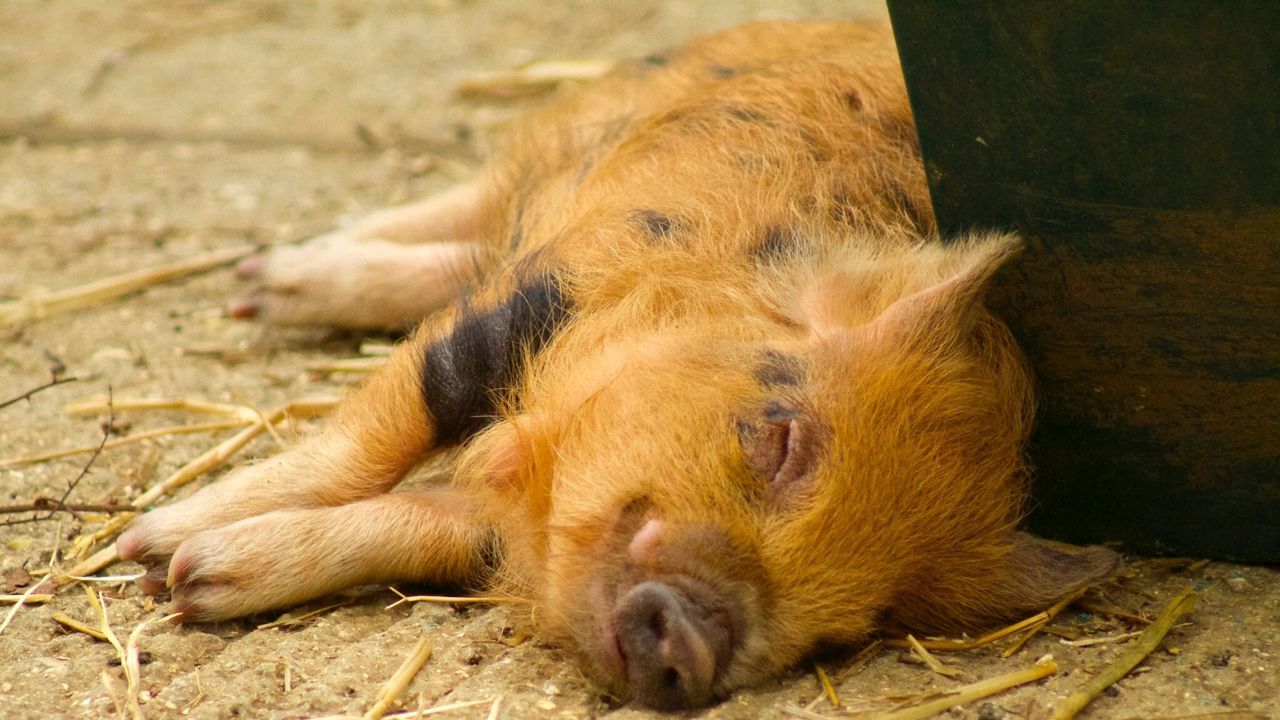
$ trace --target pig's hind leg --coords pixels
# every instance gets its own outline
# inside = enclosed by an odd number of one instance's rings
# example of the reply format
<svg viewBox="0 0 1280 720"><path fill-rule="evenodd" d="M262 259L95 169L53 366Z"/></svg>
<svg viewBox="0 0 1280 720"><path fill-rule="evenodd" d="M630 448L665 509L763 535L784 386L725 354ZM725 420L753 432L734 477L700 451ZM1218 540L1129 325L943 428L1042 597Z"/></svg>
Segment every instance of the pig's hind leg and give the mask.
<svg viewBox="0 0 1280 720"><path fill-rule="evenodd" d="M300 245L279 247L239 263L236 275L252 284L248 294L231 304L231 315L283 325L321 325L364 329L395 330L409 328L443 306L475 282L482 247L476 241L491 210L492 192L486 182L473 180L420 203L377 211L349 226L308 240Z"/></svg>

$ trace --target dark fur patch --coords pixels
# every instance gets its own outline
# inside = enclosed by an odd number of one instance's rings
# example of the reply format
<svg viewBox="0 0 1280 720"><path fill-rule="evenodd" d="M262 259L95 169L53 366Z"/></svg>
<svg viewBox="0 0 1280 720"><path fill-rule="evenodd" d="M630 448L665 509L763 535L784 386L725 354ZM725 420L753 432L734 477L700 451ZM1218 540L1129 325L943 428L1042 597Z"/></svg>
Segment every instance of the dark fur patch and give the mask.
<svg viewBox="0 0 1280 720"><path fill-rule="evenodd" d="M844 93L844 100L849 109L855 112L860 112L863 108L863 102L860 94L855 90L851 90Z"/></svg>
<svg viewBox="0 0 1280 720"><path fill-rule="evenodd" d="M798 359L775 350L766 350L761 355L760 365L755 369L753 376L761 385L772 387L780 386L787 387L794 387L800 385L803 380L804 374L803 366Z"/></svg>
<svg viewBox="0 0 1280 720"><path fill-rule="evenodd" d="M677 228L677 224L670 216L652 209L643 209L635 212L632 217L641 226L648 236L654 239L668 239Z"/></svg>
<svg viewBox="0 0 1280 720"><path fill-rule="evenodd" d="M796 246L796 238L793 232L788 229L778 225L772 225L765 228L760 241L750 250L752 258L758 261L769 261L785 256L787 252Z"/></svg>
<svg viewBox="0 0 1280 720"><path fill-rule="evenodd" d="M517 382L526 352L536 354L570 318L570 304L554 276L544 276L525 281L505 300L493 308L477 311L463 298L454 326L449 333L426 348L422 374L422 390L427 408L433 420L437 445L452 445L460 443L493 421L500 397Z"/></svg>
<svg viewBox="0 0 1280 720"><path fill-rule="evenodd" d="M713 75L720 78L731 78L738 74L738 70L734 68L718 64L714 64L709 68Z"/></svg>

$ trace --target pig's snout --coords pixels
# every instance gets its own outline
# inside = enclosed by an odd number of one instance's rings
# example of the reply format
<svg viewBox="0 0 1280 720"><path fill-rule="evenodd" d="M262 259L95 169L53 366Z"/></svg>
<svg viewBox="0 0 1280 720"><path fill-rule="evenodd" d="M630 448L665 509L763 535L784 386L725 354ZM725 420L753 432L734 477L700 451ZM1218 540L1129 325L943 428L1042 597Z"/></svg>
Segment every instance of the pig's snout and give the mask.
<svg viewBox="0 0 1280 720"><path fill-rule="evenodd" d="M632 692L639 701L656 709L668 710L706 705L712 698L712 690L718 670L725 666L732 651L731 633L724 615L705 605L714 598L693 598L686 591L665 582L647 581L634 586L617 602L613 617L618 647L625 661L627 678Z"/></svg>

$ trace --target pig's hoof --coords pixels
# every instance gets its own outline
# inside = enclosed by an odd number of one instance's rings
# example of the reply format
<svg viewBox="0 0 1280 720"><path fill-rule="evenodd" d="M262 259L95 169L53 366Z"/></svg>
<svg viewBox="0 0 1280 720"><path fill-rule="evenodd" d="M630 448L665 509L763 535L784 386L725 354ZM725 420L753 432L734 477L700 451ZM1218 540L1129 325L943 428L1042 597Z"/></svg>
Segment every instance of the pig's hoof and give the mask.
<svg viewBox="0 0 1280 720"><path fill-rule="evenodd" d="M323 558L308 556L314 544L297 525L291 511L280 511L253 517L198 534L183 542L173 555L168 568L167 583L171 593L173 611L181 613L183 622L208 622L243 616L299 603L333 589Z"/></svg>
<svg viewBox="0 0 1280 720"><path fill-rule="evenodd" d="M443 242L409 245L371 238L356 238L341 231L295 246L274 248L265 254L243 260L236 269L237 276L252 285L246 294L229 305L228 314L239 319L253 319L277 325L326 326L382 330L410 328L454 298L468 282L466 269L473 266L474 245L464 242Z"/></svg>
<svg viewBox="0 0 1280 720"><path fill-rule="evenodd" d="M339 281L344 269L357 259L353 249L346 243L321 238L298 247L279 247L242 261L236 267L236 277L251 284L248 294L230 303L227 314L238 319L255 319L275 324L294 325L340 325L341 311L340 304L351 299Z"/></svg>
<svg viewBox="0 0 1280 720"><path fill-rule="evenodd" d="M167 513L165 508L143 515L116 541L116 551L120 558L137 562L145 567L145 575L137 581L139 586L146 594L155 595L165 592L171 555L189 535L192 529L183 529L181 523L170 522L172 513Z"/></svg>

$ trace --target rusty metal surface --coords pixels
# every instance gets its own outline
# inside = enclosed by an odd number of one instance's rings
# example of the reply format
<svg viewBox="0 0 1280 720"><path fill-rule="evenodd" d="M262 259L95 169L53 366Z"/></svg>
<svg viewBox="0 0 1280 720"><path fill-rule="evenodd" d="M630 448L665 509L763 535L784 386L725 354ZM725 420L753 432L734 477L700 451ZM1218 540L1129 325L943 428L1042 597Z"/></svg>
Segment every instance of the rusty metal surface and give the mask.
<svg viewBox="0 0 1280 720"><path fill-rule="evenodd" d="M984 3L889 2L937 215L945 234L973 227L1014 228L1028 239L1028 252L998 280L993 305L1027 348L1040 381L1043 404L1031 455L1037 466L1032 526L1043 534L1079 542L1121 541L1131 550L1280 562L1280 2L1124 2L996 0Z"/></svg>

